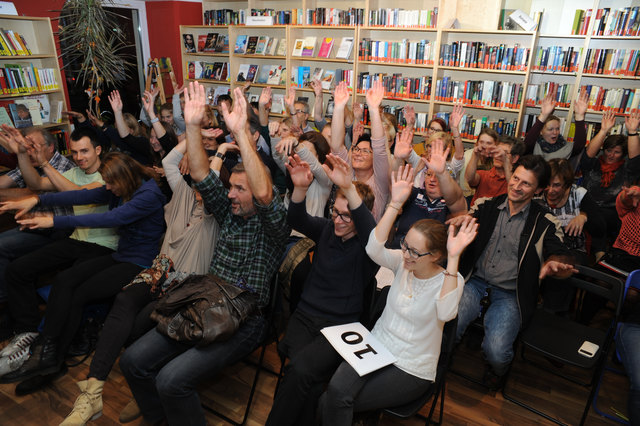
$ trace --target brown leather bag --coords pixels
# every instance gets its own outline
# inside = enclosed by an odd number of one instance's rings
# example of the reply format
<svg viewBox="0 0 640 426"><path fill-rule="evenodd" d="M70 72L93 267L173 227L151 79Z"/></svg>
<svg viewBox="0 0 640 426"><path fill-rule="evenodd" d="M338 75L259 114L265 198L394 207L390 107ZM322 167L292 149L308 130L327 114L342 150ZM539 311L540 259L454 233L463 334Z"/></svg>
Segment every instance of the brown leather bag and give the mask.
<svg viewBox="0 0 640 426"><path fill-rule="evenodd" d="M257 309L258 296L254 293L227 283L219 278L211 275L191 275L171 288L159 301L151 315L152 319L158 322L157 330L163 334L177 341L194 343L200 346L205 346L216 340L225 340L230 338L237 330L242 322Z"/></svg>

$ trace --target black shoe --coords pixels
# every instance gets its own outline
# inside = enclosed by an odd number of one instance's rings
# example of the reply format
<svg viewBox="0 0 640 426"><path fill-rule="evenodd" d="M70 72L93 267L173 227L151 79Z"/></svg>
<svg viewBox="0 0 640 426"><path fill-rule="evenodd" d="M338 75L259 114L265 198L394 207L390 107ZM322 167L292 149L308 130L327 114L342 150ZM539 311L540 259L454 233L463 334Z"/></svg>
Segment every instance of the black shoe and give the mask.
<svg viewBox="0 0 640 426"><path fill-rule="evenodd" d="M482 383L486 386L492 391L497 391L503 388L505 383L506 375L501 376L496 374L491 367L490 367L485 370L483 377Z"/></svg>
<svg viewBox="0 0 640 426"><path fill-rule="evenodd" d="M16 386L15 391L16 396L22 396L30 394L41 389L55 380L63 376L68 372L68 369L64 364L59 372L47 375L38 375L31 378L20 383Z"/></svg>
<svg viewBox="0 0 640 426"><path fill-rule="evenodd" d="M60 372L62 367L62 363L58 354L58 345L56 340L45 336L42 341L33 343L30 350L32 356L17 370L0 377L0 383L11 383L23 381L39 375L47 375Z"/></svg>

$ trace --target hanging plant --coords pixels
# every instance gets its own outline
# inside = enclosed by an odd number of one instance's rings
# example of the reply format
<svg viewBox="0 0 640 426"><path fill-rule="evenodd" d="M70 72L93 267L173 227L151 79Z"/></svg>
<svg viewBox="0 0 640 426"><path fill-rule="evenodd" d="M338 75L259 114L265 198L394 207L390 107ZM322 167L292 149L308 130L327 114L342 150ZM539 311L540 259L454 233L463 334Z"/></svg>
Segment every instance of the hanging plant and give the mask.
<svg viewBox="0 0 640 426"><path fill-rule="evenodd" d="M116 14L103 8L103 4L112 3L112 0L67 0L61 11L59 23L59 37L61 49L61 56L65 62L64 68L75 78L76 84L80 84L85 90L89 97L89 109L96 113L103 89L108 86L115 87L118 82L126 78L127 68L133 66L130 55L124 54L123 49L128 47L125 35L118 25L116 18Z"/></svg>

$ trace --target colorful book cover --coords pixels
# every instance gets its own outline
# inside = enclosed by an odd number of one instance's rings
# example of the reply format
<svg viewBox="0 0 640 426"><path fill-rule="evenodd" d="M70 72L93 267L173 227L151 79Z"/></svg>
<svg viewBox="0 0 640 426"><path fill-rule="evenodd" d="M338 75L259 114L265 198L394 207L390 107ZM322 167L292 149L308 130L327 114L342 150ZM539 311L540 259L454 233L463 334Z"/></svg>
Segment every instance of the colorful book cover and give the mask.
<svg viewBox="0 0 640 426"><path fill-rule="evenodd" d="M269 41L269 37L267 36L260 36L258 39L257 44L255 50L255 54L258 55L265 55L266 53L267 45Z"/></svg>
<svg viewBox="0 0 640 426"><path fill-rule="evenodd" d="M292 52L292 56L302 56L303 49L305 41L304 39L296 39L294 43L293 51Z"/></svg>
<svg viewBox="0 0 640 426"><path fill-rule="evenodd" d="M183 34L183 39L185 48L185 52L189 53L193 53L196 52L196 47L194 38L193 34Z"/></svg>
<svg viewBox="0 0 640 426"><path fill-rule="evenodd" d="M246 81L250 81L253 82L258 72L258 65L255 65L251 64L250 66L249 64L249 69L247 73L247 76Z"/></svg>
<svg viewBox="0 0 640 426"><path fill-rule="evenodd" d="M314 80L321 81L323 73L324 70L322 68L316 67L313 72L311 79L312 80Z"/></svg>
<svg viewBox="0 0 640 426"><path fill-rule="evenodd" d="M223 65L220 78L221 81L229 81L229 64L228 62L224 62Z"/></svg>
<svg viewBox="0 0 640 426"><path fill-rule="evenodd" d="M197 51L199 52L203 52L206 50L204 50L206 45L207 39L207 35L200 35L198 36Z"/></svg>
<svg viewBox="0 0 640 426"><path fill-rule="evenodd" d="M214 52L221 53L223 52L225 45L225 41L227 45L227 52L228 50L228 39L226 35L221 35L217 36L216 44L214 48Z"/></svg>
<svg viewBox="0 0 640 426"><path fill-rule="evenodd" d="M334 38L330 37L325 37L323 40L318 53L318 57L321 58L329 58L330 56L334 41Z"/></svg>
<svg viewBox="0 0 640 426"><path fill-rule="evenodd" d="M281 65L277 66L273 65L271 70L267 81L267 84L274 85L279 85L282 77L284 67Z"/></svg>
<svg viewBox="0 0 640 426"><path fill-rule="evenodd" d="M277 47L275 54L277 56L286 56L287 42L285 38L281 38L283 39L279 39Z"/></svg>
<svg viewBox="0 0 640 426"><path fill-rule="evenodd" d="M235 79L239 82L242 82L247 81L247 76L249 69L249 64L240 64L238 71L237 79Z"/></svg>
<svg viewBox="0 0 640 426"><path fill-rule="evenodd" d="M204 78L204 63L201 61L195 61L195 70L194 74L196 79L200 79Z"/></svg>
<svg viewBox="0 0 640 426"><path fill-rule="evenodd" d="M22 128L29 127L33 126L33 122L31 116L28 106L23 103L11 103L9 105L10 113L16 128Z"/></svg>
<svg viewBox="0 0 640 426"><path fill-rule="evenodd" d="M270 37L265 50L265 55L267 55L271 56L275 55L278 43L278 38Z"/></svg>
<svg viewBox="0 0 640 426"><path fill-rule="evenodd" d="M244 52L248 55L256 54L256 49L258 41L259 36L249 36L248 39L247 43L246 52Z"/></svg>
<svg viewBox="0 0 640 426"><path fill-rule="evenodd" d="M246 54L248 36L246 35L239 35L236 40L235 46L234 49L234 53L239 54Z"/></svg>
<svg viewBox="0 0 640 426"><path fill-rule="evenodd" d="M307 87L310 81L311 71L309 66L302 66L298 67L298 81L299 87Z"/></svg>
<svg viewBox="0 0 640 426"><path fill-rule="evenodd" d="M287 84L286 78L287 79L286 67L283 67L281 71L281 74L279 84L283 86Z"/></svg>
<svg viewBox="0 0 640 426"><path fill-rule="evenodd" d="M306 57L313 57L314 55L316 44L316 37L312 36L309 36L304 39L304 42L301 56Z"/></svg>
<svg viewBox="0 0 640 426"><path fill-rule="evenodd" d="M255 80L255 83L262 84L267 84L267 82L272 72L273 65L263 65L260 69Z"/></svg>
<svg viewBox="0 0 640 426"><path fill-rule="evenodd" d="M284 101L284 95L282 94L273 94L272 97L271 113L278 114L283 114L285 110Z"/></svg>
<svg viewBox="0 0 640 426"><path fill-rule="evenodd" d="M205 79L213 79L214 77L214 64L210 63L204 63L203 70L203 74L202 78Z"/></svg>
<svg viewBox="0 0 640 426"><path fill-rule="evenodd" d="M335 70L327 69L325 71L321 80L321 84L323 89L326 90L331 90L332 85L335 77Z"/></svg>
<svg viewBox="0 0 640 426"><path fill-rule="evenodd" d="M215 52L215 48L217 43L218 34L216 33L208 33L206 37L206 40L204 48L204 52Z"/></svg>
<svg viewBox="0 0 640 426"><path fill-rule="evenodd" d="M47 94L41 95L33 95L25 97L25 100L30 100L36 102L38 108L37 109L40 115L42 122L47 123L51 121L50 114L51 116L51 109L49 100ZM32 116L33 119L33 113ZM35 119L34 122L35 125Z"/></svg>
<svg viewBox="0 0 640 426"><path fill-rule="evenodd" d="M215 80L221 80L221 79L223 64L222 62L215 62L213 65L213 71L212 78Z"/></svg>

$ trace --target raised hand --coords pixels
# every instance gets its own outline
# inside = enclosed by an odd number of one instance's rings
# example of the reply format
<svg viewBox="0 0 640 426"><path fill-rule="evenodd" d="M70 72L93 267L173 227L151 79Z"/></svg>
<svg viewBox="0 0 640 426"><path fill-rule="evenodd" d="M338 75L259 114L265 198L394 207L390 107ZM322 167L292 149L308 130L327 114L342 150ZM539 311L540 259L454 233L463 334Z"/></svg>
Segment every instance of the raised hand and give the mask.
<svg viewBox="0 0 640 426"><path fill-rule="evenodd" d="M296 137L290 136L284 138L278 142L275 148L277 152L285 156L291 156L294 152L295 147L298 145L298 141Z"/></svg>
<svg viewBox="0 0 640 426"><path fill-rule="evenodd" d="M357 102L353 104L353 109L354 121L360 121L363 119L363 115L364 111L362 104Z"/></svg>
<svg viewBox="0 0 640 426"><path fill-rule="evenodd" d="M395 204L395 207L399 208L403 205L410 195L412 190L414 174L412 167L408 165L400 166L397 172L391 172L391 203Z"/></svg>
<svg viewBox="0 0 640 426"><path fill-rule="evenodd" d="M18 211L15 215L15 219L18 219L22 217L34 207L38 204L38 196L31 196L20 200L8 201L0 203L0 213L4 213L10 211Z"/></svg>
<svg viewBox="0 0 640 426"><path fill-rule="evenodd" d="M276 135L278 131L280 126L280 122L276 121L270 121L268 125L269 133L270 137L274 137Z"/></svg>
<svg viewBox="0 0 640 426"><path fill-rule="evenodd" d="M322 166L329 179L335 184L342 189L348 189L352 183L352 172L348 163L347 163L338 156L333 154L328 154L326 157L326 162Z"/></svg>
<svg viewBox="0 0 640 426"><path fill-rule="evenodd" d="M463 117L465 112L462 104L459 103L455 105L454 106L449 118L449 127L452 129L458 129L462 118Z"/></svg>
<svg viewBox="0 0 640 426"><path fill-rule="evenodd" d="M466 247L473 241L477 234L478 224L475 218L467 215L459 216L457 217L461 218L458 225L448 227L447 252L449 257L459 257ZM457 233L455 232L457 227L458 229Z"/></svg>
<svg viewBox="0 0 640 426"><path fill-rule="evenodd" d="M207 129L201 129L201 134L203 137L212 138L217 138L223 135L224 132L219 128L209 128Z"/></svg>
<svg viewBox="0 0 640 426"><path fill-rule="evenodd" d="M294 154L294 155L289 157L286 166L294 186L300 188L308 188L313 180L313 175L307 162L302 161L298 155Z"/></svg>
<svg viewBox="0 0 640 426"><path fill-rule="evenodd" d="M640 125L640 111L636 110L635 110L625 118L625 126L629 134L630 133L637 133L639 125Z"/></svg>
<svg viewBox="0 0 640 426"><path fill-rule="evenodd" d="M575 121L584 121L588 105L588 97L586 91L581 94L574 104L574 117Z"/></svg>
<svg viewBox="0 0 640 426"><path fill-rule="evenodd" d="M103 127L105 123L99 117L95 115L88 109L86 109L87 116L92 125L95 126L99 127Z"/></svg>
<svg viewBox="0 0 640 426"><path fill-rule="evenodd" d="M350 94L347 85L345 81L341 81L338 85L335 86L333 95L334 99L334 108L339 107L343 107L349 102ZM355 115L355 110L354 113Z"/></svg>
<svg viewBox="0 0 640 426"><path fill-rule="evenodd" d="M205 115L205 111L206 99L204 86L200 85L197 81L189 83L187 91L186 89L184 94L185 102L183 114L186 125L195 126L199 127Z"/></svg>
<svg viewBox="0 0 640 426"><path fill-rule="evenodd" d="M315 79L310 82L310 85L313 90L316 97L322 96L323 92L322 91L322 85L320 81L316 79Z"/></svg>
<svg viewBox="0 0 640 426"><path fill-rule="evenodd" d="M440 139L436 139L432 141L431 153L429 159L422 157L420 158L425 164L427 168L433 171L436 175L443 173L446 169L447 156L448 156L450 149L448 146L445 151L443 141Z"/></svg>
<svg viewBox="0 0 640 426"><path fill-rule="evenodd" d="M552 114L555 108L556 104L556 91L550 92L544 97L540 103L541 112L540 117L540 121L544 122L548 116Z"/></svg>
<svg viewBox="0 0 640 426"><path fill-rule="evenodd" d="M85 116L81 113L73 111L62 111L62 114L66 114L67 115L71 118L73 118L79 122L77 123L81 123L85 121L86 120Z"/></svg>
<svg viewBox="0 0 640 426"><path fill-rule="evenodd" d="M247 123L247 101L243 94L243 90L237 87L234 91L234 105L232 113L228 111L227 103L222 103L222 111L225 122L229 130L237 134L244 131Z"/></svg>
<svg viewBox="0 0 640 426"><path fill-rule="evenodd" d="M118 90L114 90L109 94L108 98L114 113L118 112L122 112L123 106L123 104Z"/></svg>
<svg viewBox="0 0 640 426"><path fill-rule="evenodd" d="M296 91L295 86L292 86L288 87L284 98L284 102L287 107L289 112L293 111L294 109Z"/></svg>
<svg viewBox="0 0 640 426"><path fill-rule="evenodd" d="M266 108L271 103L272 99L272 91L271 87L264 87L262 91L258 100L259 106Z"/></svg>
<svg viewBox="0 0 640 426"><path fill-rule="evenodd" d="M149 91L145 91L142 97L143 106L146 112L151 116L151 115L155 116L154 105L154 98L151 92Z"/></svg>
<svg viewBox="0 0 640 426"><path fill-rule="evenodd" d="M173 81L172 80L173 94L179 94L186 90L186 85L184 84L181 86L179 86L177 82Z"/></svg>
<svg viewBox="0 0 640 426"><path fill-rule="evenodd" d="M360 138L364 133L364 124L360 121L356 121L352 129L352 144L353 144L357 143Z"/></svg>
<svg viewBox="0 0 640 426"><path fill-rule="evenodd" d="M608 110L603 113L601 121L601 130L607 133L612 129L615 124L615 114L612 110Z"/></svg>
<svg viewBox="0 0 640 426"><path fill-rule="evenodd" d="M17 154L20 152L26 152L26 148L29 144L19 130L9 126L6 124L2 124L1 128L3 132L0 132L0 144L8 151L12 153Z"/></svg>
<svg viewBox="0 0 640 426"><path fill-rule="evenodd" d="M384 88L382 82L379 80L374 81L372 86L366 93L366 100L370 110L378 109L384 97Z"/></svg>
<svg viewBox="0 0 640 426"><path fill-rule="evenodd" d="M413 148L412 144L414 133L413 127L407 127L396 135L396 139L394 153L394 157L403 160L407 160L409 157Z"/></svg>
<svg viewBox="0 0 640 426"><path fill-rule="evenodd" d="M406 105L403 109L403 112L407 127L414 128L415 126L416 120L416 116L414 107L410 105Z"/></svg>

